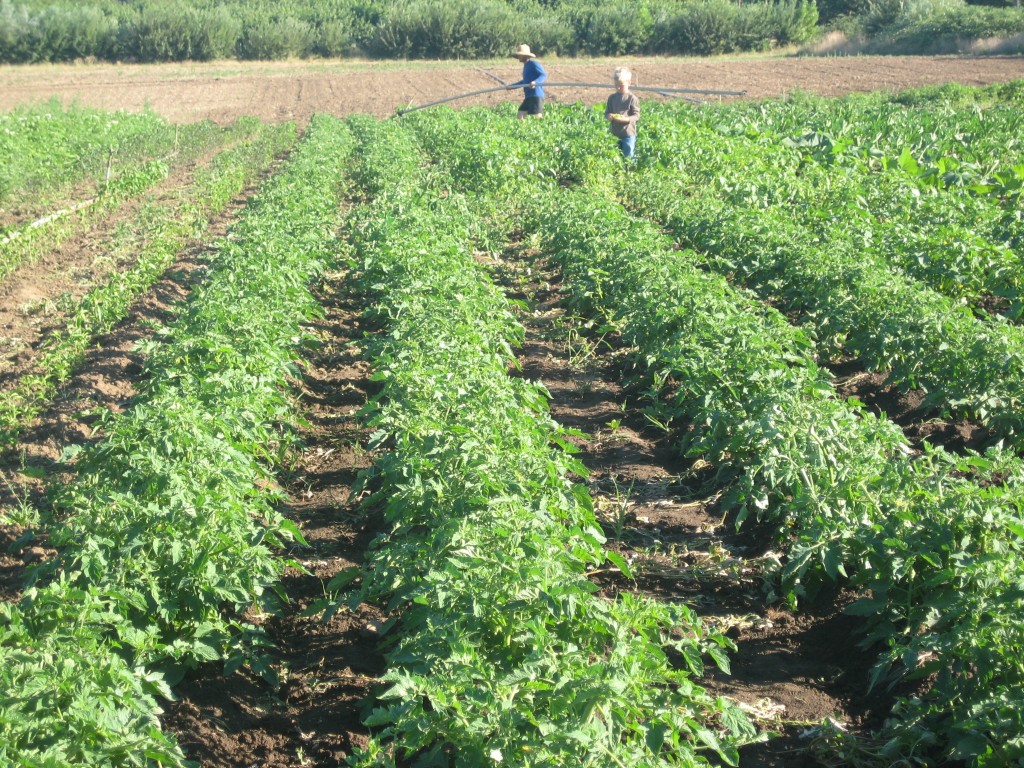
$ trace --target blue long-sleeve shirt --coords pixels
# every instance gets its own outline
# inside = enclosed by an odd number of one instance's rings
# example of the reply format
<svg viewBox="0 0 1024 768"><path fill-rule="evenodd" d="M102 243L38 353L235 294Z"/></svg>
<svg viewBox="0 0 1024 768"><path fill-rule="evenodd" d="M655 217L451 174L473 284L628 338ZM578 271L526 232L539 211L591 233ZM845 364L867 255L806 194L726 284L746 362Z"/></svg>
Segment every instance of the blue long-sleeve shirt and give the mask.
<svg viewBox="0 0 1024 768"><path fill-rule="evenodd" d="M535 59L529 59L524 62L522 78L519 82L509 84L513 86L524 86L524 95L528 97L533 96L540 98L544 98L544 90L541 84L547 79L547 74L540 62ZM532 82L537 84L534 88L528 84Z"/></svg>

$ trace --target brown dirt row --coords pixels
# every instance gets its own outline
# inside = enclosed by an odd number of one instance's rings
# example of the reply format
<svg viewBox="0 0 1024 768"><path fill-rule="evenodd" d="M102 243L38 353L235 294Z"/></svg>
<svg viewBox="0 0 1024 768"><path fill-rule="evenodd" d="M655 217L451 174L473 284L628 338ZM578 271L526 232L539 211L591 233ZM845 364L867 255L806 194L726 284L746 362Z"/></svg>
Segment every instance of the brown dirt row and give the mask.
<svg viewBox="0 0 1024 768"><path fill-rule="evenodd" d="M373 684L386 668L377 650L375 629L383 619L372 606L340 611L327 623L321 621L319 612L305 613L326 595L326 583L341 569L361 563L375 531L374 520L363 515L351 493L359 471L371 465L372 457L362 447L366 438L352 417L370 395L369 370L353 343L362 335L359 300L347 291L343 275L323 286L321 297L326 317L313 328L322 342L309 358L299 387L299 405L308 423L302 431L304 446L286 482L292 501L284 511L302 526L310 548L298 548L289 554L301 562L307 572L290 569L283 583L291 602L279 616L258 619L274 643L282 684L277 690L243 670L227 679L213 666L191 675L174 690L179 697L164 718L164 728L173 732L188 755L205 766L282 768L337 765L358 745L365 743L367 732L361 723Z"/></svg>
<svg viewBox="0 0 1024 768"><path fill-rule="evenodd" d="M534 256L520 251L506 259L510 276L525 269L542 279L514 297L528 301L535 309L524 319L528 338L521 357L524 376L543 382L551 394L551 412L556 421L589 435L578 442L579 457L591 472L587 481L611 546L633 563L635 581L630 582L611 572L598 577L608 597L622 591L638 592L656 599L685 603L737 643L730 676L713 669L700 684L740 702L765 729L777 732L781 737L743 749L741 765L747 768L775 768L817 765L808 749L820 735L819 725L829 717L852 733L868 734L888 709L889 700L866 695L867 671L873 658L857 648L856 621L841 614L843 599L829 599L795 614L777 603L766 568L778 559L769 530L755 528L738 532L717 504L724 489L713 483L713 469L682 458L677 449L679 434L658 429L644 416L644 384L622 385L632 372L617 338L591 339L580 336L561 308L559 277ZM521 284L521 278L510 277L509 285Z"/></svg>
<svg viewBox="0 0 1024 768"><path fill-rule="evenodd" d="M997 441L997 436L979 422L964 418L951 418L933 410L922 408L927 393L917 389L905 390L889 382L886 373L866 370L858 360L846 360L825 365L833 374L837 394L844 398L852 398L862 403L870 412L888 419L901 427L913 447L920 448L923 441L961 455L968 451L982 452Z"/></svg>
<svg viewBox="0 0 1024 768"><path fill-rule="evenodd" d="M512 58L481 62L449 61L413 63L336 60L271 63L230 62L140 65L84 64L0 66L0 111L49 98L107 109L142 110L146 105L174 122L192 122L206 118L225 124L242 115L255 115L266 121L296 120L304 124L315 112L344 116L355 113L390 117L397 109L497 86L485 71L510 82L519 79L520 67ZM798 90L828 96L956 82L975 86L1024 78L1024 56L864 56L834 57L760 56L717 58L622 57L617 59L544 59L550 82L610 83L612 67L624 64L634 69L636 85L742 91L751 99L779 98ZM607 95L598 89L560 88L548 92L551 103L602 103ZM500 91L454 102L452 106L491 105L518 100L519 94Z"/></svg>

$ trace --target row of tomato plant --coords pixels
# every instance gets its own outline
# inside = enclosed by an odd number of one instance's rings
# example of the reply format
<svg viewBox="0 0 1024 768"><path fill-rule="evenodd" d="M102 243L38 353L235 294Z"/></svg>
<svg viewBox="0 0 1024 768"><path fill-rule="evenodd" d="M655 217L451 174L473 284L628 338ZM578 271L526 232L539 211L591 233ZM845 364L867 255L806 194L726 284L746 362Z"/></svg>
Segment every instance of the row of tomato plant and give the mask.
<svg viewBox="0 0 1024 768"><path fill-rule="evenodd" d="M940 295L917 282L901 278L848 243L824 243L781 210L751 208L706 194L707 187L692 186L671 172L650 171L641 184L624 191L632 208L669 225L680 243L704 254L708 267L729 275L800 316L828 358L855 357L868 369L888 372L888 380L904 388L924 389L923 411L945 410L955 415L966 415L989 427L995 434L1020 445L1024 396L1024 330L996 321L981 321L966 307Z"/></svg>
<svg viewBox="0 0 1024 768"><path fill-rule="evenodd" d="M78 181L102 182L115 153L119 164L130 163L162 156L174 150L176 140L188 143L188 134L150 110L135 113L123 111L112 112L75 105L64 107L56 98L47 102L17 108L0 116L0 206L22 205L55 193ZM209 132L216 132L212 122L195 125Z"/></svg>
<svg viewBox="0 0 1024 768"><path fill-rule="evenodd" d="M890 92L850 95L841 99L825 99L799 94L787 100L734 105L727 120L747 136L772 136L774 141L790 139L790 145L816 162L846 166L862 166L874 172L905 173L922 186L953 191L964 189L983 195L1003 195L1014 190L1000 184L999 177L1016 178L1023 144L1019 130L1019 112L1024 102L1024 79L974 89L955 84L916 89L895 94Z"/></svg>
<svg viewBox="0 0 1024 768"><path fill-rule="evenodd" d="M868 369L886 371L888 381L906 389L923 389L922 412L941 410L978 420L998 436L1021 446L1024 412L1024 330L998 321L979 320L965 307L869 259L852 244L820 240L778 209L758 209L700 194L669 172L653 171L623 193L632 208L669 226L678 242L701 252L708 268L733 277L798 316L819 343L821 354L828 359L856 358Z"/></svg>
<svg viewBox="0 0 1024 768"><path fill-rule="evenodd" d="M837 398L827 375L815 366L806 339L775 312L768 311L701 270L692 253L678 253L670 241L601 202L560 203L541 231L547 252L567 268L590 311L610 312L656 381L672 380L673 417L680 423L700 426L684 443L685 452L738 470L723 503L739 507L738 522L749 514L781 523L780 533L789 546L782 578L791 598L813 594L824 580L848 582L863 598L846 611L865 616L865 645L883 644L871 684L935 678L925 694L896 703L897 724L889 731L901 748L938 745L953 758L987 756L993 765L1024 756L1024 721L1006 715L1017 707L1024 674L1017 651L1024 639L1018 619L1024 603L1016 589L1024 577L1024 520L1020 514L1024 468L1017 457L998 451L962 459L938 449L914 457L899 428Z"/></svg>
<svg viewBox="0 0 1024 768"><path fill-rule="evenodd" d="M890 381L902 387L925 389L924 409L940 409L977 419L1011 442L1019 443L1024 389L1024 331L998 317L977 317L962 303L943 296L917 280L894 272L888 260L840 227L817 230L803 220L816 189L827 190L825 205L835 204L835 217L860 218L857 206L841 207L839 199L853 200L861 190L840 172L830 177L824 170L805 174L774 147L763 148L689 123L674 128L679 144L689 147L685 156L662 154L641 168L635 183L621 190L633 208L672 226L679 241L708 255L708 267L729 274L802 317L822 345L823 354L856 357L867 367L888 372ZM815 182L808 185L801 179L811 175ZM869 217L875 204L865 203ZM1018 273L1006 262L1007 274Z"/></svg>
<svg viewBox="0 0 1024 768"><path fill-rule="evenodd" d="M825 242L847 241L863 257L887 263L953 297L971 303L977 313L999 311L1016 320L1021 312L1020 248L1024 245L1024 222L1021 217L1020 180L1015 191L1004 185L1000 194L987 193L977 184L955 186L946 191L929 181L925 158L932 149L924 148L886 120L879 126L877 111L891 111L852 96L837 104L822 100L843 117L838 128L818 110L802 110L799 102L791 111L808 119L813 129L795 136L780 132L800 124L784 118L786 107L769 104L691 115L680 121L672 110L657 114L648 126L652 149L644 164L678 168L716 183L723 198L743 206L784 208L787 215ZM930 138L934 146L957 140L966 149L973 141L990 149L995 141L1002 152L1016 152L1019 164L1021 150L1014 121L1007 117L1019 111L1017 104L1004 104L1001 110L989 109L977 125ZM898 147L894 159L884 150L844 151L838 139L820 131L840 130L847 144L858 138ZM902 117L933 125L951 110L942 101ZM881 166L898 166L898 172L881 171L871 162L878 156ZM1011 168L1005 173L1024 178L1024 168ZM990 113L1005 115L1002 120L989 117Z"/></svg>
<svg viewBox="0 0 1024 768"><path fill-rule="evenodd" d="M175 204L154 211L145 206L138 210L132 229L134 260L130 268L113 274L108 281L92 289L79 301L63 326L43 341L34 371L21 377L12 388L0 393L0 443L13 445L21 432L50 400L58 388L73 372L97 336L108 331L127 314L135 299L149 289L165 271L188 241L201 237L212 217L223 210L236 195L294 143L296 133L294 123L261 125L243 142L218 154L209 165L198 170L191 185L183 189Z"/></svg>
<svg viewBox="0 0 1024 768"><path fill-rule="evenodd" d="M707 629L690 609L623 594L611 600L600 597L587 572L610 562L628 573L626 561L603 548L603 536L586 489L569 478L587 472L572 456L566 432L551 420L542 386L508 373L524 333L509 302L476 260L474 248L487 250L492 234L464 195L452 193L444 156L430 166L413 134L399 124L352 119L359 142L356 188L373 196L351 216L352 262L369 304L367 316L374 328L366 344L380 390L362 413L383 453L365 480L368 510L380 511L386 521L363 566L341 573L332 585L336 590L358 579L359 587L342 594L334 609L368 600L382 602L393 617L384 627L388 685L367 723L376 730L372 742L349 760L352 765L670 766L737 762L737 748L755 733L738 707L696 685L707 656L726 669L729 640Z"/></svg>
<svg viewBox="0 0 1024 768"><path fill-rule="evenodd" d="M103 439L82 449L74 463L74 482L52 489L54 514L46 524L59 556L34 572L19 601L0 606L0 761L16 766L185 766L181 750L158 728L159 700L187 668L221 659L230 671L247 660L259 671L272 675L262 633L239 617L248 606L272 606L285 561L273 555L275 549L302 535L277 509L273 469L293 441L293 409L287 387L308 319L319 311L307 284L332 256L343 165L352 139L339 120L316 117L286 167L266 184L221 245L207 279L194 293L176 322L147 347L146 378L130 410L103 420Z"/></svg>
<svg viewBox="0 0 1024 768"><path fill-rule="evenodd" d="M547 254L565 268L576 305L614 323L636 349L638 363L658 382L673 381L672 400L678 421L696 430L684 447L690 455L704 455L733 469L729 502L763 520L776 520L790 547L784 576L793 599L832 579L847 581L863 595L851 610L867 617L865 644L881 643L884 648L873 682L933 679L923 696L900 699L890 729L890 756L936 750L980 764L997 765L1024 757L1024 723L1018 715L1024 672L1020 662L1024 535L1021 489L1024 471L1018 458L998 450L962 458L934 449L915 456L898 427L836 397L828 376L815 365L813 340L778 313L706 270L706 258L675 243L607 198L607 179L593 173L597 192L572 193L543 179L566 180L568 173L546 163L564 149L537 150L540 135L557 146L565 128L580 125L578 117L551 120L545 127L504 126L491 114L421 117L416 126L441 163L454 169L464 190L509 188L518 223L537 233ZM655 176L624 172L626 189L651 187Z"/></svg>
<svg viewBox="0 0 1024 768"><path fill-rule="evenodd" d="M28 224L21 224L7 232L0 239L0 280L4 279L24 264L32 264L40 257L74 236L86 231L94 224L167 178L173 168L186 168L196 163L200 156L214 148L232 144L246 139L259 129L260 123L256 118L241 118L226 128L219 128L209 123L194 123L182 127L176 150L171 156L155 159L144 159L120 168L92 198Z"/></svg>

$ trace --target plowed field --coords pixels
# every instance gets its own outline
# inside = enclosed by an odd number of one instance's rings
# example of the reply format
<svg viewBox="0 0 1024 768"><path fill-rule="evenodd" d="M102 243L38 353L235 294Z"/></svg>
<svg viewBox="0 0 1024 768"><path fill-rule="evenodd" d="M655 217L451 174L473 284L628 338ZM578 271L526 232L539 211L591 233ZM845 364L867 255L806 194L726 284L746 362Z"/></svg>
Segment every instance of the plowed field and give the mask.
<svg viewBox="0 0 1024 768"><path fill-rule="evenodd" d="M173 121L186 122L207 118L226 123L241 115L254 115L266 120L308 120L313 113L391 115L398 109L498 86L487 72L509 82L519 78L519 66L513 58L488 62L431 62L410 64L345 61L318 62L125 65L45 65L25 67L0 67L0 111L22 103L55 97L101 108L139 110L146 104ZM613 67L625 63L635 71L635 85L746 91L749 98L772 98L801 90L826 96L954 82L977 86L1024 77L1024 58L1009 56L975 57L820 57L695 59L664 58L588 60L544 60L551 82L609 83ZM597 89L560 88L549 91L549 102L603 102L605 95ZM494 105L517 96L500 91L458 101L454 105Z"/></svg>

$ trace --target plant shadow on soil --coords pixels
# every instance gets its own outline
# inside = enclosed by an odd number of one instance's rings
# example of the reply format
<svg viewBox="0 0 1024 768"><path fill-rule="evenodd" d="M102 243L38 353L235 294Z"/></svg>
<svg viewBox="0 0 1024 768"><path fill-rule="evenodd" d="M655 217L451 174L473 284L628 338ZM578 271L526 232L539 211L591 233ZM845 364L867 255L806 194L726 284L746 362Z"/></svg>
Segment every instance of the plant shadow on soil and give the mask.
<svg viewBox="0 0 1024 768"><path fill-rule="evenodd" d="M935 446L940 446L953 453L962 454L969 451L980 452L996 442L996 437L981 424L966 418L955 418L937 411L927 411L924 406L925 393L920 390L902 388L890 382L886 373L866 370L859 360L845 359L834 362L825 362L825 367L834 375L837 394L842 397L856 400L874 414L885 417L901 427L912 445L918 448L924 440Z"/></svg>

